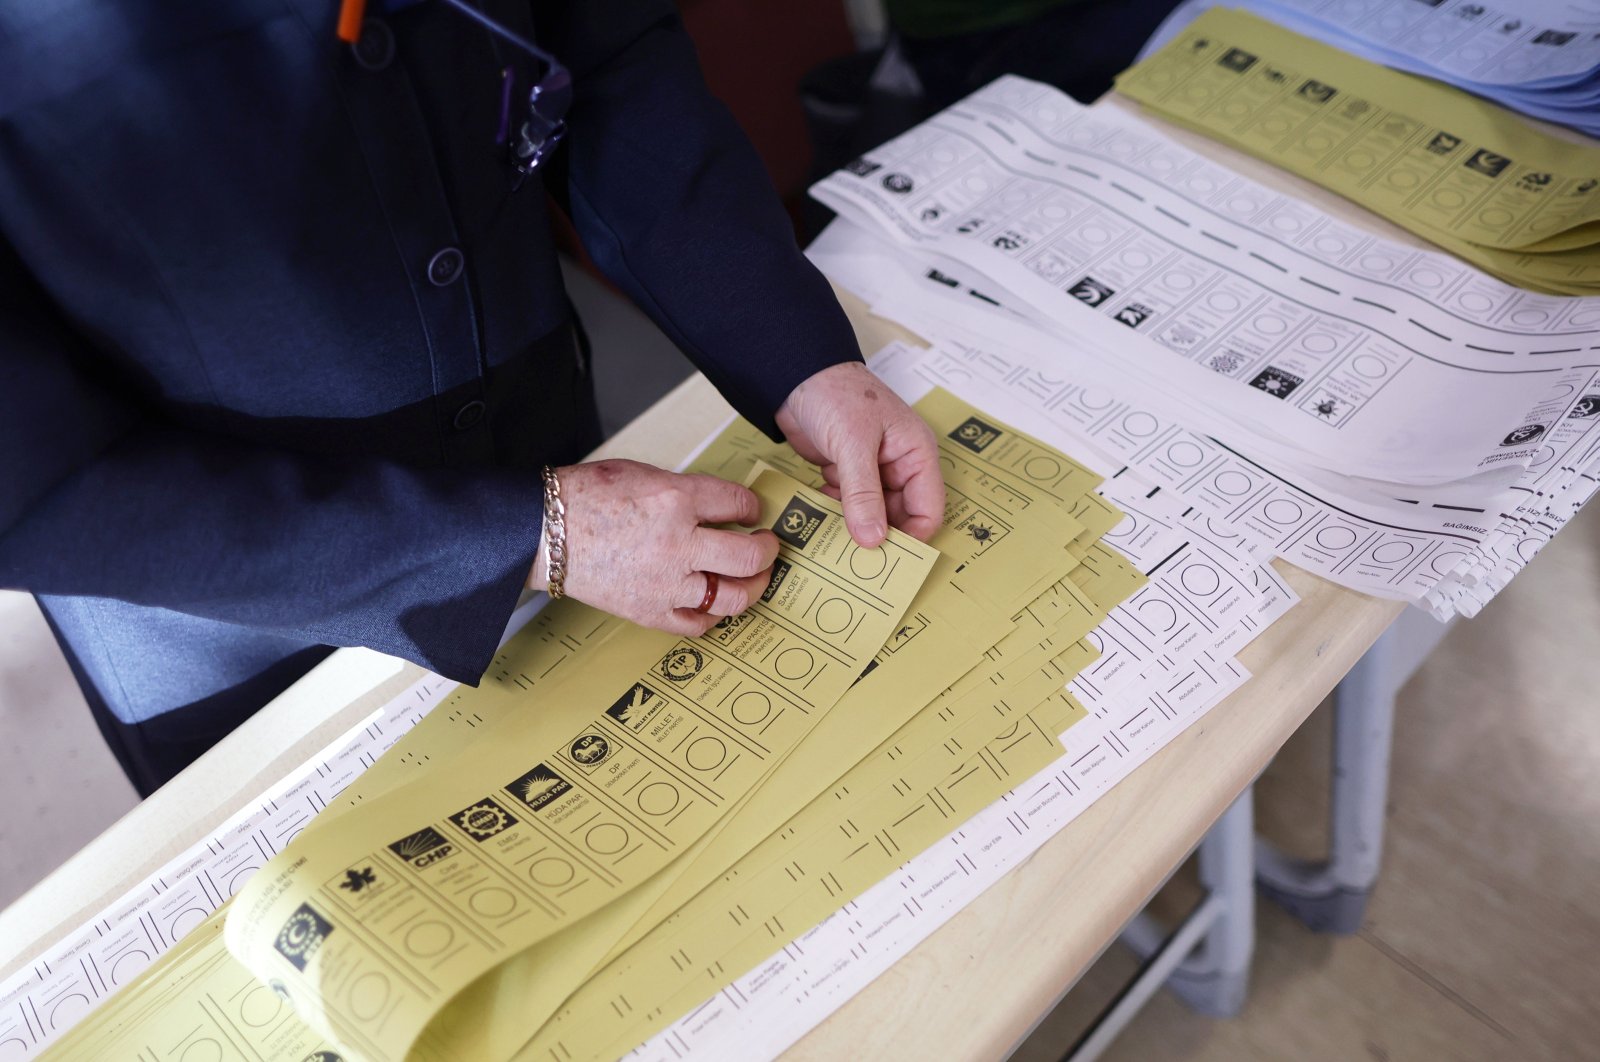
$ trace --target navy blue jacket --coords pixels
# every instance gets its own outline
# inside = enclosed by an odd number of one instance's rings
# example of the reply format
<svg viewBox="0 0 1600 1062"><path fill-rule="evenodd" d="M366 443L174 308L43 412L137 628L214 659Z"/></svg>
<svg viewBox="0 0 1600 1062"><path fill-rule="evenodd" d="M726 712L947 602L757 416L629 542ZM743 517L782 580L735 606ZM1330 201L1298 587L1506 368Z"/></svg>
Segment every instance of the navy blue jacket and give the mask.
<svg viewBox="0 0 1600 1062"><path fill-rule="evenodd" d="M480 677L530 566L540 531L538 464L575 459L590 444L574 393L585 384L553 245L545 191L565 206L593 260L664 329L745 416L773 431L772 414L795 385L823 367L859 356L852 333L826 284L804 259L756 155L701 79L691 45L668 4L646 0L486 1L484 8L561 57L575 75L569 138L548 173L516 190L496 133L503 66L521 59L443 4L423 3L371 18L355 48L336 40L332 0L5 0L0 18L0 586L117 599L324 644L372 646L465 682Z"/></svg>

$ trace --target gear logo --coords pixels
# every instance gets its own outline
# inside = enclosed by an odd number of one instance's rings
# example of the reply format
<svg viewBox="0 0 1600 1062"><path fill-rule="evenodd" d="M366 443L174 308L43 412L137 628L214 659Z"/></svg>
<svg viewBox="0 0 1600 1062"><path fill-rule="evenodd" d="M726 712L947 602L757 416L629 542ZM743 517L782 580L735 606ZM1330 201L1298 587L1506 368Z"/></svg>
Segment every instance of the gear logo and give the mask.
<svg viewBox="0 0 1600 1062"><path fill-rule="evenodd" d="M303 971L334 928L320 913L303 902L292 914L280 930L274 942L274 948L298 970Z"/></svg>
<svg viewBox="0 0 1600 1062"><path fill-rule="evenodd" d="M450 816L451 821L475 840L480 843L502 832L519 821L493 799L486 797L469 807Z"/></svg>

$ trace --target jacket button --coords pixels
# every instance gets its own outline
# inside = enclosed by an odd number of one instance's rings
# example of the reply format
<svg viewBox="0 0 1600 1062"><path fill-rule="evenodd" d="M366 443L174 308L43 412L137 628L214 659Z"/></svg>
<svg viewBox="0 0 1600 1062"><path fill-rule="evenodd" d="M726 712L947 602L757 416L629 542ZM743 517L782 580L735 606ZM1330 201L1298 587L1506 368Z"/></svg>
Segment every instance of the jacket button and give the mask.
<svg viewBox="0 0 1600 1062"><path fill-rule="evenodd" d="M454 282L461 274L464 262L462 253L454 247L447 247L437 252L429 261L427 268L428 279L436 286L444 287Z"/></svg>
<svg viewBox="0 0 1600 1062"><path fill-rule="evenodd" d="M486 410L485 403L479 400L472 400L461 406L457 411L453 419L453 425L459 431L465 431L471 428L481 420Z"/></svg>
<svg viewBox="0 0 1600 1062"><path fill-rule="evenodd" d="M395 52L395 41L391 30L383 20L366 17L363 21L357 41L352 46L352 52L358 64L366 70L375 72L383 70L392 62Z"/></svg>

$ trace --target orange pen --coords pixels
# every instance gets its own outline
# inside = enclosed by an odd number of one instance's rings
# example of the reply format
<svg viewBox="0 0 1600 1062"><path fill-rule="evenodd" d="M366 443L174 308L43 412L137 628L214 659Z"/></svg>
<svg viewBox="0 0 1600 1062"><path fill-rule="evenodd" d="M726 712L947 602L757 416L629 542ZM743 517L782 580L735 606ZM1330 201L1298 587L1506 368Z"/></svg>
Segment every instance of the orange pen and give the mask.
<svg viewBox="0 0 1600 1062"><path fill-rule="evenodd" d="M342 0L337 27L337 35L340 40L352 44L356 43L359 37L366 4L365 0Z"/></svg>

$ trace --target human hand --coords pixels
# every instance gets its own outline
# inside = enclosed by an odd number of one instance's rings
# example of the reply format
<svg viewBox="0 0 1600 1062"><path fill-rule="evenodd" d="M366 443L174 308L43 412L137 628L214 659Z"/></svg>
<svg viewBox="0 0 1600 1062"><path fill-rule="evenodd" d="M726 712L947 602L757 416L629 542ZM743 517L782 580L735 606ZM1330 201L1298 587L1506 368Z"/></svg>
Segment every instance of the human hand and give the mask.
<svg viewBox="0 0 1600 1062"><path fill-rule="evenodd" d="M934 433L920 417L860 362L846 362L822 370L795 387L775 417L791 446L803 457L819 467L828 485L827 492L842 502L846 524L858 546L874 549L886 539L888 523L925 542L942 523L945 492Z"/></svg>
<svg viewBox="0 0 1600 1062"><path fill-rule="evenodd" d="M700 636L723 617L743 612L766 588L780 543L770 529L747 534L702 525L734 522L750 526L760 519L760 503L753 490L709 475L680 475L634 461L607 460L558 468L566 525L565 595L634 622L690 637ZM527 585L532 589L548 589L548 560L542 543ZM707 613L696 612L707 588L707 572L717 575L717 592Z"/></svg>

